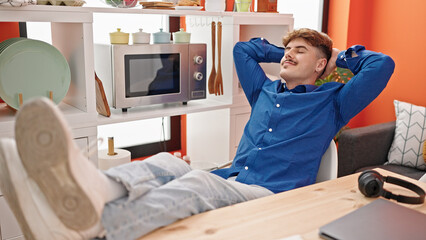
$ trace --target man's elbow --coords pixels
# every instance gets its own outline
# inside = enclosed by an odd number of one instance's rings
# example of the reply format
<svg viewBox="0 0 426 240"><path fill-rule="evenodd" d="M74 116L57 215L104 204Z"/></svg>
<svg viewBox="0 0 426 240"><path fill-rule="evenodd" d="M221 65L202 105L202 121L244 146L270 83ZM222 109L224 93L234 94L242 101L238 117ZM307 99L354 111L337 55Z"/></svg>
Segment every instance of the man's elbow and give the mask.
<svg viewBox="0 0 426 240"><path fill-rule="evenodd" d="M389 77L393 74L395 67L395 63L393 59L389 56L387 55L383 55L382 60L383 63L382 66L384 69L389 75Z"/></svg>
<svg viewBox="0 0 426 240"><path fill-rule="evenodd" d="M244 42L238 42L234 45L233 52L234 58L236 54L237 55L243 52L243 46Z"/></svg>
<svg viewBox="0 0 426 240"><path fill-rule="evenodd" d="M387 83L391 77L394 71L395 67L395 63L393 59L389 56L384 54L380 54L376 60L376 64L375 68L377 69L377 76L382 76L383 81Z"/></svg>

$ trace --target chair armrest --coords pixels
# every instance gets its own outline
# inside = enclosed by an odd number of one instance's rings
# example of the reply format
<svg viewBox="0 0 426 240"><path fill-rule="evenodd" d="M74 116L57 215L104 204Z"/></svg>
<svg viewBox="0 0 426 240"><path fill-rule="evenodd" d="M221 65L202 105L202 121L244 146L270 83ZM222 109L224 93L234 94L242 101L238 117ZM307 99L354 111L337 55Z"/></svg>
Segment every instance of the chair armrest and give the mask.
<svg viewBox="0 0 426 240"><path fill-rule="evenodd" d="M353 173L359 168L377 165L383 165L387 160L387 155L393 141L395 128L395 121L368 126L343 131L339 137L338 144L338 177L348 175Z"/></svg>

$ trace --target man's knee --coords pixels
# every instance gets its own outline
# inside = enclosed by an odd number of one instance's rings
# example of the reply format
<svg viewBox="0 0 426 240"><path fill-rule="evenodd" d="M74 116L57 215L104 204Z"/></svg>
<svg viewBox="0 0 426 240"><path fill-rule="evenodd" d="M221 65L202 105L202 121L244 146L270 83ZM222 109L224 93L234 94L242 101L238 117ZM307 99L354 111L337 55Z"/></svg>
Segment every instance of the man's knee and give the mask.
<svg viewBox="0 0 426 240"><path fill-rule="evenodd" d="M173 158L175 157L171 154L167 152L161 152L159 153L158 153L152 156L151 158L158 158L156 157L161 158Z"/></svg>
<svg viewBox="0 0 426 240"><path fill-rule="evenodd" d="M165 152L162 152L144 160L144 164L148 164L148 166L154 166L158 167L172 171L176 171L177 170L183 174L191 170L190 166L184 161L181 159L169 153Z"/></svg>
<svg viewBox="0 0 426 240"><path fill-rule="evenodd" d="M217 176L209 172L202 170L194 169L196 170L192 170L184 175L179 180L182 184L187 186L191 186L191 188L197 188L197 186L203 188L207 188L211 186L216 186L220 181L221 183L220 177Z"/></svg>
<svg viewBox="0 0 426 240"><path fill-rule="evenodd" d="M167 152L161 152L159 153L154 155L146 159L145 161L163 161L170 162L168 161L185 162L182 159L178 158L171 154Z"/></svg>

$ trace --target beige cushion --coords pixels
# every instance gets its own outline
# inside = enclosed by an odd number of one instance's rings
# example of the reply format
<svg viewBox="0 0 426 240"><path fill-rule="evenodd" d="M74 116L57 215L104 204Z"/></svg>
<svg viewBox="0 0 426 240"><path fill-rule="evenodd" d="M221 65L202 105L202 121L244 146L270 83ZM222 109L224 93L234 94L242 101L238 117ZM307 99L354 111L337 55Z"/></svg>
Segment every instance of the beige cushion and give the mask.
<svg viewBox="0 0 426 240"><path fill-rule="evenodd" d="M426 170L426 164L423 158L423 151L424 147L422 145L426 138L426 107L418 106L412 104L400 101L394 100L396 116L396 127L393 142L389 151L387 164L393 164L411 167L421 170Z"/></svg>

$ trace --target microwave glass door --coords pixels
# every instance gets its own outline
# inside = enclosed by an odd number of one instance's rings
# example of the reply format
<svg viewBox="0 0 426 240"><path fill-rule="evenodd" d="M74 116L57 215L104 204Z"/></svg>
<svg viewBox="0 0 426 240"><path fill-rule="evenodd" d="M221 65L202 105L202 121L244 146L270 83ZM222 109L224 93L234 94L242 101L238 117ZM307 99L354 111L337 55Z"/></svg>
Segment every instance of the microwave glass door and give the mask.
<svg viewBox="0 0 426 240"><path fill-rule="evenodd" d="M125 55L125 75L126 97L134 97L169 94L174 93L180 93L180 83L179 79L180 75L180 58L179 53L173 53L171 54L147 54Z"/></svg>

